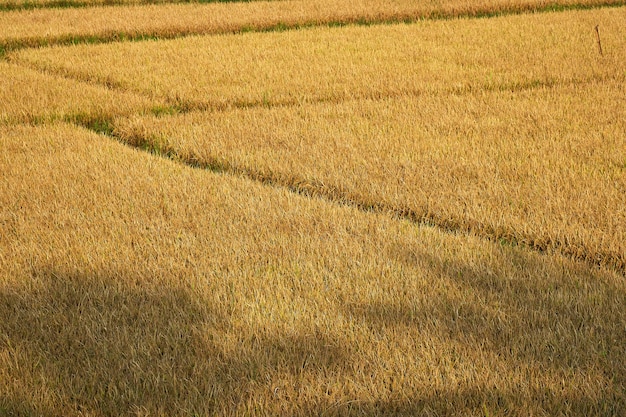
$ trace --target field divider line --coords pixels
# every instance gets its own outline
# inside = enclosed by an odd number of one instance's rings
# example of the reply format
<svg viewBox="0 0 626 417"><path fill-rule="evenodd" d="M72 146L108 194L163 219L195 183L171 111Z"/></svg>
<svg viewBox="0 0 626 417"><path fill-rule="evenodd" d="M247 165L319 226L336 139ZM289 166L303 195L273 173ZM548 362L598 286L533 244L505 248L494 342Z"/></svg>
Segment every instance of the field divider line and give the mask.
<svg viewBox="0 0 626 417"><path fill-rule="evenodd" d="M13 60L8 58L9 63L47 75L123 93L134 94L156 101L151 113L156 115L169 114L185 114L197 111L210 112L225 112L240 109L295 107L304 103L297 99L287 99L271 102L267 102L262 99L254 101L241 101L236 99L229 103L201 102L190 100L180 100L150 94L143 90L130 87L114 80L102 80L88 75L76 73L69 73L61 69L47 68L26 62ZM549 79L488 85L468 85L433 91L422 89L414 89L402 91L392 91L385 93L378 92L370 94L365 93L340 97L321 97L306 100L304 104L338 104L358 100L371 100L375 101L406 97L419 97L424 94L433 92L458 96L473 94L477 92L520 92L531 91L544 88L548 89L573 85L582 85L606 81L620 77L620 75L607 75L603 76L592 76L578 79L560 80Z"/></svg>
<svg viewBox="0 0 626 417"><path fill-rule="evenodd" d="M609 8L617 8L626 6L626 0L606 0L601 2L591 4L585 3L561 4L557 2L552 2L540 4L524 4L513 6L501 6L493 8L481 8L448 12L444 11L435 11L401 12L394 16L372 17L357 14L342 19L322 18L312 18L308 20L286 22L274 21L267 23L250 22L237 27L221 28L208 28L196 30L186 30L178 29L173 33L170 27L157 28L149 31L136 33L119 31L105 31L99 34L70 34L53 37L32 37L17 39L0 40L0 58L5 59L10 52L22 49L55 46L65 46L81 44L96 44L120 42L138 42L150 40L167 40L202 35L210 35L277 32L319 27L367 26L378 25L408 24L426 20L483 19L514 15L560 12L579 10L591 10Z"/></svg>
<svg viewBox="0 0 626 417"><path fill-rule="evenodd" d="M206 170L214 173L235 176L251 180L272 187L285 189L299 196L321 199L330 203L355 208L364 212L383 214L398 220L405 220L417 225L436 228L447 233L473 236L506 245L522 247L540 253L557 253L575 261L581 261L593 266L611 268L626 277L626 254L608 251L597 252L595 256L584 250L583 245L572 242L570 237L542 238L508 228L497 229L490 225L476 221L467 222L434 212L425 207L419 210L396 206L378 201L368 201L338 186L313 179L307 179L296 176L289 178L269 172L263 172L233 164L217 157L208 161L182 156L173 148L160 146L143 137L123 138L116 134L113 124L108 121L70 119L65 120L88 129L125 145L194 169Z"/></svg>
<svg viewBox="0 0 626 417"><path fill-rule="evenodd" d="M543 89L554 89L571 86L585 86L593 83L615 81L626 82L626 74L613 74L597 75L561 80L551 78L543 80L539 79L524 81L516 81L487 85L475 85L469 84L447 88L442 88L434 90L425 88L419 88L396 91L370 93L366 92L338 97L319 97L302 101L297 98L278 100L271 102L267 102L262 99L251 101L234 101L226 104L220 103L205 103L191 100L181 101L174 101L168 98L158 97L149 97L163 100L179 114L198 112L216 113L259 108L292 108L304 105L335 104L341 104L355 101L368 100L376 102L393 99L408 98L406 97L417 98L433 93L459 97L481 93L501 92L520 93ZM142 93L131 89L126 92Z"/></svg>
<svg viewBox="0 0 626 417"><path fill-rule="evenodd" d="M73 82L84 84L95 87L100 87L105 89L122 93L128 93L144 97L155 101L155 105L175 108L182 113L185 109L161 97L155 96L139 89L130 88L120 82L113 80L102 80L86 75L82 75L77 73L71 74L59 69L47 68L23 61L11 59L10 55L5 55L5 61L13 65L17 66L37 72L41 74L50 76ZM2 50L0 47L0 60L2 57Z"/></svg>

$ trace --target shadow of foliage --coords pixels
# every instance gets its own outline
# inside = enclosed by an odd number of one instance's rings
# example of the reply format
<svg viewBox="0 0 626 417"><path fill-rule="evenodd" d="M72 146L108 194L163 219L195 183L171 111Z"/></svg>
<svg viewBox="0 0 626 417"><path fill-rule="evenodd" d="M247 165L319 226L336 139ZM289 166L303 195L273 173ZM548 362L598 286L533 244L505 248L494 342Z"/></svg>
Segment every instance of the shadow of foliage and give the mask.
<svg viewBox="0 0 626 417"><path fill-rule="evenodd" d="M18 285L0 287L0 354L6 367L0 371L6 391L0 394L0 415L264 415L387 416L521 415L520 410L528 410L528 414L620 416L626 414L626 372L623 360L626 349L626 294L621 286L584 268L551 264L548 259L507 247L494 259L464 264L457 257L439 258L399 243L387 253L391 261L430 270L429 275L445 282L440 293L391 281L385 291L397 291L399 297L346 297L338 307L365 336L392 344L409 332L418 344L420 335L440 340L442 349L457 349L455 356L473 352L498 359L507 372L516 367L538 372L537 382L547 375L579 376L583 379L566 382L575 387L598 374L608 383L596 392L540 386L522 387L519 381L499 386L485 381L465 385L433 384L434 389L397 386L378 379L381 375L394 376L403 369L385 370L413 360L418 345L391 346L394 357L382 358L373 368L359 364L377 345L360 339L361 347L330 331L305 324L294 334L269 321L261 329L191 284L178 284L120 270L88 273L43 269L34 271L30 279ZM452 360L451 351L441 351L442 360ZM365 396L366 387L375 387L379 392ZM363 373L372 368L378 377Z"/></svg>
<svg viewBox="0 0 626 417"><path fill-rule="evenodd" d="M528 413L540 412L549 415L594 415L613 416L626 415L626 367L623 360L626 354L626 296L624 286L581 264L556 264L546 256L530 253L514 247L502 247L496 258L469 263L460 262L457 257L438 257L397 244L387 254L397 262L430 270L431 274L444 282L446 290L425 300L419 291L399 297L373 298L367 302L347 303L343 306L345 314L354 317L377 333L399 333L430 334L453 345L485 352L513 368L536 369L539 381L545 375L579 376L581 381L598 375L608 383L601 389L592 392L584 386L576 396L569 390L558 391L553 387L536 386L523 392L514 389L515 383L505 388L468 389L460 387L433 395L413 397L396 402L391 401L361 405L360 413L368 415L456 415L461 410L472 410L475 415L507 415L531 405ZM563 381L566 386L585 382ZM504 275L493 271L508 271Z"/></svg>
<svg viewBox="0 0 626 417"><path fill-rule="evenodd" d="M238 408L237 404L252 400L258 389L267 389L267 375L272 372L294 375L339 367L345 356L341 346L317 330L306 335L272 334L242 327L239 334L230 317L193 289L146 283L142 278L120 271L89 275L56 271L34 272L32 281L17 288L0 288L0 317L6 318L0 323L0 352L9 352L15 367L5 371L18 383L8 386L9 393L0 397L0 415L196 415L221 414ZM237 337L232 350L226 350L218 337L235 333Z"/></svg>

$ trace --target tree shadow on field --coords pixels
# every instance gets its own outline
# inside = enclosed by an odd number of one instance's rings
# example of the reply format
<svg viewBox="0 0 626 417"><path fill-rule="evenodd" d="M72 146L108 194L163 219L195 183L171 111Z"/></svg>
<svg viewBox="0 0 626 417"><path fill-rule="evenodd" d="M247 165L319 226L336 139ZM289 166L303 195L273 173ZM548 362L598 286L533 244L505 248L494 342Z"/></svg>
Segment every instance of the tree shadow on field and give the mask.
<svg viewBox="0 0 626 417"><path fill-rule="evenodd" d="M101 415L322 415L329 416L384 415L405 416L512 415L626 415L626 365L623 360L626 349L626 293L622 284L582 267L554 265L549 258L505 247L496 259L486 258L470 265L452 256L445 260L411 247L409 242L400 242L386 253L392 263L407 265L407 270L426 269L443 284L440 291L415 287L406 294L400 275L384 290L402 295L394 298L348 298L338 307L375 341L360 339L358 348L335 334L312 327L294 335L268 325L265 329L253 329L223 302L189 284L175 284L125 271L80 273L48 269L35 270L22 284L0 286L0 415L16 416ZM372 370L395 377L401 375L403 366L422 354L419 339L427 336L440 341L442 360L469 364L473 358L497 358L498 364L477 364L478 375L500 372L520 376L518 369L530 369L536 381L530 388L514 381L500 385L480 380L462 385L451 383L409 386L387 389L385 380L371 382L357 361L373 349L377 339L392 344L403 334L409 334L403 345L391 346L393 358L382 356ZM554 375L568 377L566 389L542 388L542 383ZM593 393L584 383L598 373L607 384ZM379 390L369 396L358 390L361 385ZM422 374L407 377L425 381ZM310 382L318 385L314 390L305 385ZM343 384L354 381L350 389Z"/></svg>
<svg viewBox="0 0 626 417"><path fill-rule="evenodd" d="M435 292L426 300L418 294L382 301L378 298L364 303L346 303L343 308L346 314L357 319L377 333L413 333L415 338L426 335L460 348L453 355L460 355L468 365L474 357L497 358L500 369L508 374L521 376L522 383L505 381L507 386L491 387L488 380L484 389L451 386L434 395L426 393L409 398L362 404L360 412L371 415L461 415L465 413L477 415L512 415L526 409L526 414L626 416L626 293L624 284L585 265L567 261L557 263L549 256L532 253L521 248L501 246L497 257L470 264L458 261L458 257L441 258L398 243L387 254L395 261L410 267L426 268L453 290ZM601 389L588 388L586 381L603 380ZM555 387L554 379L563 376L564 389Z"/></svg>
<svg viewBox="0 0 626 417"><path fill-rule="evenodd" d="M266 389L268 373L277 371L293 375L304 372L319 372L343 365L345 355L341 347L321 333L302 336L258 332L244 327L240 334L233 330L232 317L192 288L149 284L142 277L119 271L87 275L47 270L33 273L31 280L18 287L0 288L0 375L7 375L6 381L0 381L0 415L214 415L232 412L240 403L248 401L261 389ZM219 337L228 334L239 337L232 345L226 345Z"/></svg>

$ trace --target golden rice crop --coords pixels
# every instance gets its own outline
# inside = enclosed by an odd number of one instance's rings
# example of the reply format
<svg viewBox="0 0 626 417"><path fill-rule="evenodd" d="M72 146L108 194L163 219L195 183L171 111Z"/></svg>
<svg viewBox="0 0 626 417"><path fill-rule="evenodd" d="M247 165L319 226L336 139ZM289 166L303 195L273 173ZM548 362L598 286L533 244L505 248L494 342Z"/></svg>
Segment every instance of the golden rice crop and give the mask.
<svg viewBox="0 0 626 417"><path fill-rule="evenodd" d="M62 8L104 5L133 4L140 4L141 0L85 0L7 0L0 0L0 11L7 11L40 8Z"/></svg>
<svg viewBox="0 0 626 417"><path fill-rule="evenodd" d="M173 4L65 9L41 9L0 13L0 45L38 45L63 41L77 37L110 39L122 36L134 36L144 34L169 37L184 34L205 34L269 28L279 25L290 26L358 22L373 22L393 20L411 20L434 16L453 16L492 14L500 12L507 12L540 10L550 5L557 7L590 7L597 5L623 4L623 0L555 0L549 3L539 0L490 0L472 1L462 0L430 1L396 0L391 2L379 0L355 0L338 2L330 0L304 0L300 1L266 1L220 4Z"/></svg>
<svg viewBox="0 0 626 417"><path fill-rule="evenodd" d="M437 1L433 0L423 1L418 4L411 0L396 0L392 2L381 2L381 0L337 1L332 2L328 0L310 0L306 2L282 1L292 3L301 3L303 7L307 7L319 13L319 8L327 8L329 12L334 9L340 15L346 11L362 10L376 16L378 10L412 12L419 11L423 13L433 11L446 13L457 12L474 12L486 10L492 10L496 11L502 8L525 11L545 7L547 3L536 0L486 0L469 2L465 0L457 0ZM153 5L187 3L187 0L0 0L0 10L25 8L26 9L52 7L100 6L141 5L149 4ZM616 3L618 1L580 0L558 0L549 4L553 6L576 5L604 5ZM255 0L232 0L226 3L248 3ZM203 3L221 3L220 0L210 0ZM251 8L259 8L264 11L265 4ZM261 3L268 3L273 0L257 2Z"/></svg>
<svg viewBox="0 0 626 417"><path fill-rule="evenodd" d="M146 4L165 4L186 3L190 0L0 0L0 10L16 10L27 9L27 10L43 8L65 8L103 6L145 5ZM219 2L221 0L209 0L204 3ZM248 2L256 0L230 0L233 1L243 1Z"/></svg>
<svg viewBox="0 0 626 417"><path fill-rule="evenodd" d="M512 90L540 85L560 84L587 80L624 79L626 56L626 8L503 17L483 20L426 21L408 25L385 25L370 27L319 28L291 32L192 37L156 42L135 42L46 48L19 51L9 56L14 61L70 76L109 84L168 100L183 107L208 108L265 104L282 104L324 100L328 101L364 97L384 97L408 93L415 94L427 91L469 91L479 89ZM599 53L593 28L597 23L601 27L604 56Z"/></svg>
<svg viewBox="0 0 626 417"><path fill-rule="evenodd" d="M626 283L618 274L575 263L557 255L536 253L467 236L451 234L293 194L239 178L191 169L129 148L101 136L63 124L36 127L0 127L0 408L7 415L321 415L620 415L625 411Z"/></svg>
<svg viewBox="0 0 626 417"><path fill-rule="evenodd" d="M135 94L110 90L99 86L94 86L71 80L63 79L0 61L0 124L12 122L38 122L55 119L68 119L88 122L92 120L112 118L116 115L141 112L151 107L148 99Z"/></svg>
<svg viewBox="0 0 626 417"><path fill-rule="evenodd" d="M290 107L244 109L209 113L199 112L169 117L149 117L117 121L117 134L130 143L165 150L183 160L224 167L228 170L326 195L338 200L347 199L358 204L405 214L449 228L474 231L491 237L507 239L542 249L557 249L579 258L626 268L626 89L623 83L595 83L545 88L519 92L478 92L471 94L431 94L377 101L361 100L338 104L320 103Z"/></svg>

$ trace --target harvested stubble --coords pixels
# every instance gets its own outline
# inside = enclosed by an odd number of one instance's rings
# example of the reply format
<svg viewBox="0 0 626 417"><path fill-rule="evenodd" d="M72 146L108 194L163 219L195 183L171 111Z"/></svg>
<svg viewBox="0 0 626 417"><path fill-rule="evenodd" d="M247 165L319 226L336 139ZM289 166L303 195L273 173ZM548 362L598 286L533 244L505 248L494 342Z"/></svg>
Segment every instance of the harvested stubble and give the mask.
<svg viewBox="0 0 626 417"><path fill-rule="evenodd" d="M40 127L0 127L0 410L13 414L71 415L243 415L401 415L619 415L625 413L626 283L618 274L587 267L555 255L544 255L471 237L451 234L293 194L245 180L188 168L129 148L89 132L60 124Z"/></svg>
<svg viewBox="0 0 626 417"><path fill-rule="evenodd" d="M10 60L79 78L100 82L158 97L185 108L219 108L239 106L282 104L321 100L330 101L356 97L382 97L428 91L468 91L480 89L511 90L594 79L624 79L626 56L626 8L501 17L491 19L440 21L366 27L320 28L278 33L261 33L192 37L157 42L135 42L22 50L9 55ZM593 28L598 23L602 28L603 56L599 55Z"/></svg>
<svg viewBox="0 0 626 417"><path fill-rule="evenodd" d="M92 86L76 81L63 79L14 65L0 62L0 124L20 122L34 122L39 123L47 120L62 119L74 120L83 123L89 123L101 120L108 120L117 115L141 112L151 108L151 101L147 98L130 93L114 91L98 86Z"/></svg>
<svg viewBox="0 0 626 417"><path fill-rule="evenodd" d="M404 215L417 220L432 222L449 229L472 231L493 238L501 238L541 249L557 249L571 256L626 269L626 88L624 83L595 83L545 88L519 92L479 92L472 94L426 94L416 97L388 99L379 101L361 100L337 104L321 103L290 107L243 109L211 113L199 112L167 117L150 116L116 121L116 135L134 145L159 149L191 163L198 163L244 174L264 181L292 186L310 193Z"/></svg>
<svg viewBox="0 0 626 417"><path fill-rule="evenodd" d="M435 17L475 16L559 8L582 8L611 5L624 5L624 0L556 0L548 3L540 0L486 0L477 2L464 0L431 1L397 0L392 1L376 0L353 0L349 1L317 0L285 1L215 4L183 4L107 7L96 7L84 9L61 9L20 11L0 14L0 45L11 46L29 45L34 46L78 39L92 40L145 35L168 37L189 34L210 34L250 30L261 30L270 28L360 22L396 21Z"/></svg>

